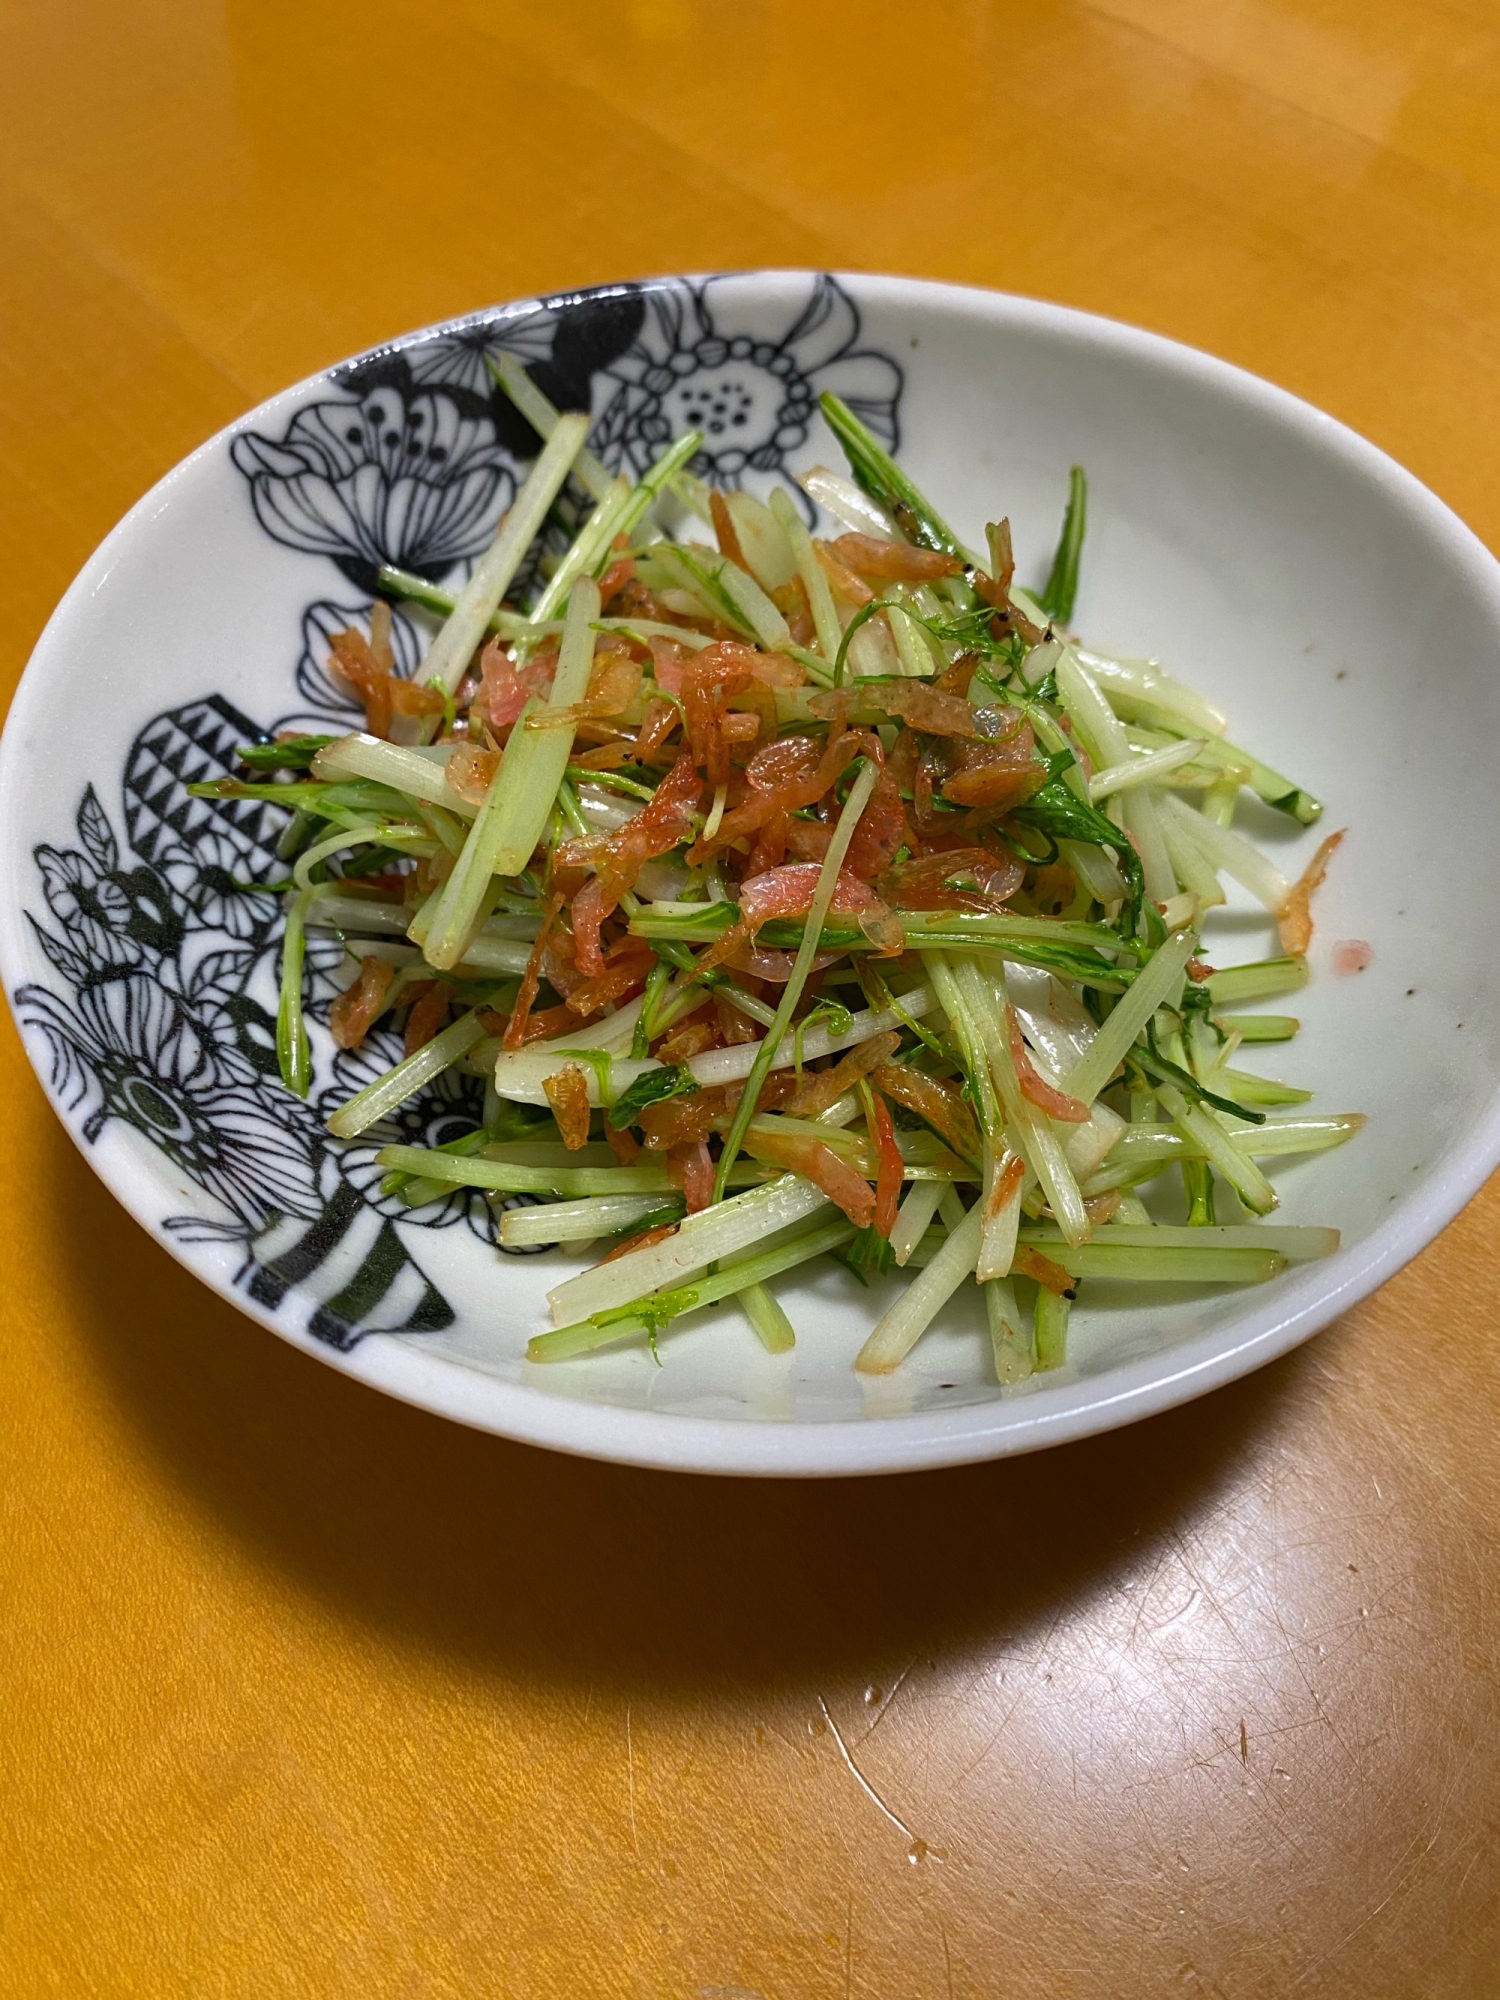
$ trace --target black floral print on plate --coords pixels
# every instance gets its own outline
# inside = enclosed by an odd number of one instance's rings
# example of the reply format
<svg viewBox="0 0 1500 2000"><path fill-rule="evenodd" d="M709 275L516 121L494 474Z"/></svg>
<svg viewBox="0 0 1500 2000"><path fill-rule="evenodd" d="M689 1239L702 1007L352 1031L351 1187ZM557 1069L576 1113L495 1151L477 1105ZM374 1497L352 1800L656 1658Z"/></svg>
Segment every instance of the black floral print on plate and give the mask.
<svg viewBox="0 0 1500 2000"><path fill-rule="evenodd" d="M492 1205L468 1189L414 1212L383 1193L375 1155L385 1143L440 1144L478 1128L484 1100L480 1080L452 1071L358 1140L340 1145L326 1134L325 1115L401 1053L394 1033L380 1027L357 1054L339 1054L324 1031L344 948L326 935L309 937L305 1000L314 1031L318 1086L305 1103L281 1087L274 1046L282 916L279 896L250 887L285 875L275 850L288 815L272 802L192 799L188 784L237 772L237 746L269 735L217 693L153 718L135 737L120 777L123 840L92 785L75 812L77 846L35 848L42 908L29 917L56 981L17 992L19 1018L47 1042L53 1092L91 1145L112 1122L129 1126L205 1193L203 1212L166 1218L162 1228L180 1241L230 1245L241 1254L236 1281L268 1310L294 1300L309 1335L346 1351L367 1333L440 1331L456 1314L417 1260L418 1232L463 1225L492 1252L498 1246ZM893 451L904 378L895 360L865 344L855 300L827 273L764 282L748 275L609 286L488 313L385 347L331 372L328 398L302 406L279 439L243 429L229 446L259 527L277 543L331 566L351 604L325 574L301 615L301 651L287 666L299 726L349 727L360 706L327 669L331 633L368 622L379 566L388 563L455 586L491 539L539 441L493 381L489 361L514 353L557 406L592 412L591 446L609 467L637 474L685 427L704 432L696 473L721 488L780 472L811 435L820 391L833 388ZM398 673L415 674L427 642L418 611L395 606L392 633ZM568 533L566 495L553 539Z"/></svg>

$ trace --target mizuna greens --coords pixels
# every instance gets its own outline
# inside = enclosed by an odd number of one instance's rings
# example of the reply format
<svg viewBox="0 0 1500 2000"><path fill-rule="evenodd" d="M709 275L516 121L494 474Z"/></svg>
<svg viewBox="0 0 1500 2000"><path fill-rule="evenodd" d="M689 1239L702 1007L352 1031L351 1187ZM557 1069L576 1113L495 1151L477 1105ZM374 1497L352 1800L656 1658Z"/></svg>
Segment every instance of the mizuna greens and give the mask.
<svg viewBox="0 0 1500 2000"><path fill-rule="evenodd" d="M245 746L246 777L193 789L284 803L287 920L277 1044L285 1084L305 1096L313 1070L302 988L307 934L342 936L352 976L329 1017L334 1042L351 1050L387 1015L404 1021L405 1056L328 1120L337 1139L366 1133L453 1064L487 1079L483 1130L443 1147L386 1146L386 1191L417 1208L465 1186L490 1196L505 1246L606 1243L609 1255L549 1293L556 1326L529 1343L538 1362L656 1337L677 1317L732 1298L771 1352L796 1338L769 1281L815 1257L841 1259L854 1283L896 1267L913 1273L857 1356L862 1372L894 1369L961 1286L980 1285L1001 1383L1061 1364L1080 1282L1252 1283L1336 1246L1336 1232L1264 1223L1278 1199L1262 1163L1343 1143L1363 1119L1303 1113L1306 1093L1234 1066L1241 1047L1293 1036L1295 1018L1225 1010L1292 991L1306 980L1311 902L1338 834L1295 885L1232 823L1244 789L1306 826L1322 811L1307 790L1226 739L1227 717L1154 664L1091 651L1072 634L1088 489L1075 466L1056 557L1038 594L1018 586L1007 519L969 548L845 405L825 394L822 409L853 477L816 467L800 494L709 491L692 473L698 436L677 438L639 482L611 474L586 448L586 419L556 412L512 359L496 377L544 442L494 542L457 593L388 568L367 625L334 636L330 667L364 702L366 730ZM1201 926L1225 875L1244 887L1280 927L1278 955L1218 970L1202 958ZM417 676L395 673L390 605L437 622ZM1167 1175L1181 1179L1186 1223L1154 1223L1136 1190Z"/></svg>

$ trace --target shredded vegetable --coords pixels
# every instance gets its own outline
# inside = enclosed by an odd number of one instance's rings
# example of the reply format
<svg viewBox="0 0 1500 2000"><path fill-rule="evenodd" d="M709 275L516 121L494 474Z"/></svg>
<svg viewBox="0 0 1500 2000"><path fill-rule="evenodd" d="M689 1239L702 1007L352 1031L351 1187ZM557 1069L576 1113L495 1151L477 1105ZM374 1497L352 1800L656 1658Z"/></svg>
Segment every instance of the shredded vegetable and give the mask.
<svg viewBox="0 0 1500 2000"><path fill-rule="evenodd" d="M850 469L805 472L801 485L831 533L809 530L803 495L710 492L691 470L702 439L679 436L637 482L588 451L586 419L558 413L509 356L494 372L543 445L492 545L457 588L384 569L368 629L334 634L330 666L365 706L365 731L245 746L245 776L194 789L284 804L287 913L276 1043L284 1083L305 1097L313 1074L305 986L308 937L334 931L350 955L328 1030L345 1051L389 1019L406 1053L328 1117L335 1141L367 1133L457 1064L488 1079L485 1130L449 1144L384 1146L385 1192L418 1205L466 1188L493 1202L503 1248L594 1244L594 1264L553 1286L554 1329L530 1341L539 1363L636 1342L658 1358L662 1332L715 1302L733 1302L767 1353L785 1353L798 1336L770 1281L819 1257L887 1288L854 1367L894 1370L968 1283L979 1287L995 1380L1006 1388L1064 1364L1079 1286L1254 1284L1337 1246L1336 1231L1267 1222L1279 1199L1263 1163L1345 1142L1361 1117L1297 1112L1309 1093L1238 1066L1240 1052L1296 1034L1294 1017L1225 1010L1291 993L1307 980L1313 899L1342 836L1330 835L1295 882L1233 820L1244 791L1309 827L1323 810L1311 791L1228 740L1224 713L1151 661L1112 658L1074 635L1088 513L1087 479L1073 466L1056 557L1033 592L1017 581L1009 520L988 524L978 554L836 396L821 405ZM1227 875L1265 910L1268 955L1222 968L1204 959L1203 926ZM387 601L401 597L434 631L412 682L393 672Z"/></svg>

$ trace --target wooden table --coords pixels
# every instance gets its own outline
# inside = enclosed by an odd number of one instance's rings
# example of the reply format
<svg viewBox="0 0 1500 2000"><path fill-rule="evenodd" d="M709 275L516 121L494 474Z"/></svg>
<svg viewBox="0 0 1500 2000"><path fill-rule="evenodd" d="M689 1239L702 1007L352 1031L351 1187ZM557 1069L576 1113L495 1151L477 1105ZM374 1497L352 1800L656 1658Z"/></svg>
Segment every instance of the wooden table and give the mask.
<svg viewBox="0 0 1500 2000"><path fill-rule="evenodd" d="M0 1990L11 1996L754 1996L1488 1996L1500 1989L1500 1737L1493 1185L1418 1264L1312 1345L1237 1387L1129 1432L1023 1461L944 1474L829 1486L714 1483L573 1463L465 1432L371 1394L281 1344L197 1286L115 1207L58 1127L4 1026L3 1799L0 1822ZM1479 0L937 0L920 8L691 0L407 1L11 0L3 52L4 671L11 682L67 580L114 519L188 448L281 384L393 332L494 300L632 273L776 262L901 270L1034 292L1163 330L1255 369L1331 410L1398 456L1496 544L1500 523L1500 18Z"/></svg>

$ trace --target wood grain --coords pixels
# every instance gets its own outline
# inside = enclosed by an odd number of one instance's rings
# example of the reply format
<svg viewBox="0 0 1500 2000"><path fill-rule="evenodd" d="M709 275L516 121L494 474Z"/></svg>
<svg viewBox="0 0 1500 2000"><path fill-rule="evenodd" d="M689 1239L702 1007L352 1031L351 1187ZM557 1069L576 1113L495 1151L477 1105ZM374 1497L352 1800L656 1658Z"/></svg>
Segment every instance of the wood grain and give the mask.
<svg viewBox="0 0 1500 2000"><path fill-rule="evenodd" d="M1238 1387L1126 1433L1007 1465L834 1487L693 1481L570 1462L472 1435L372 1395L282 1345L195 1285L116 1208L54 1123L6 1022L2 1050L1 1722L0 1990L19 1996L767 1996L1209 1996L1484 2000L1500 1980L1496 1253L1500 1198L1491 1187L1418 1263L1316 1343ZM0 27L2 666L8 688L67 579L122 510L196 441L283 382L412 324L528 291L658 270L778 262L908 270L1074 302L1203 345L1314 399L1403 459L1495 545L1500 532L1500 22L1479 0L937 0L922 9L691 0L472 2L13 0Z"/></svg>

